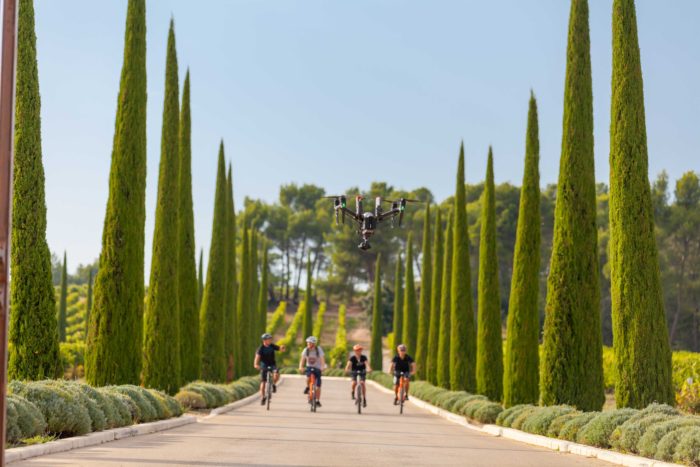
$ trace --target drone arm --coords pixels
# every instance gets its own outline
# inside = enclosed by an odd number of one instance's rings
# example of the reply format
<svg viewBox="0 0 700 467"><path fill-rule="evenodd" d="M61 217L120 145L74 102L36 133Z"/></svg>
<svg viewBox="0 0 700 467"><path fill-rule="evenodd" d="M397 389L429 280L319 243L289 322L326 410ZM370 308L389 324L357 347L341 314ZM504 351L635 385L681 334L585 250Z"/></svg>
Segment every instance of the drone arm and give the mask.
<svg viewBox="0 0 700 467"><path fill-rule="evenodd" d="M377 219L380 222L384 221L397 215L401 212L398 208L396 208L389 211L387 211L379 215Z"/></svg>
<svg viewBox="0 0 700 467"><path fill-rule="evenodd" d="M361 220L360 219L355 212L352 211L345 207L339 207L335 209L337 209L343 212L348 216L354 220L359 222Z"/></svg>

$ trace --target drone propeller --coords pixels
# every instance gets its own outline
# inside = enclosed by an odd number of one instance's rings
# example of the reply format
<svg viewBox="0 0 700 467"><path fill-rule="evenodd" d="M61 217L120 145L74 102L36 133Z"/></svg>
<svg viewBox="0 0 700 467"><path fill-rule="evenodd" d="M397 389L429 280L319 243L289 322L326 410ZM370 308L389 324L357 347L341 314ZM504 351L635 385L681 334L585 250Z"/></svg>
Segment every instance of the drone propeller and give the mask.
<svg viewBox="0 0 700 467"><path fill-rule="evenodd" d="M419 200L413 199L409 199L401 198L397 200L392 200L382 199L383 202L391 204L398 203L402 201L410 203L413 203L424 204L424 202Z"/></svg>

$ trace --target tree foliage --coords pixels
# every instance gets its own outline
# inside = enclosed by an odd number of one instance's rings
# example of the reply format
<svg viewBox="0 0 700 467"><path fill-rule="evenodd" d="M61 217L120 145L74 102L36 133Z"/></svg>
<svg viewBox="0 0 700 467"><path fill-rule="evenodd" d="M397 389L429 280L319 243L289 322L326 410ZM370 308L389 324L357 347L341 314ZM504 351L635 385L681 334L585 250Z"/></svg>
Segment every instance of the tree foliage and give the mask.
<svg viewBox="0 0 700 467"><path fill-rule="evenodd" d="M416 349L417 333L417 309L415 289L415 284L413 268L413 238L412 233L409 233L406 252L403 306L402 341L397 343L397 345L402 343L407 346L409 353L414 353Z"/></svg>
<svg viewBox="0 0 700 467"><path fill-rule="evenodd" d="M421 281L419 301L418 324L416 347L415 351L417 367L417 376L422 379L426 379L427 371L427 358L430 351L428 347L429 339L430 317L431 292L432 268L431 240L430 235L430 204L427 204L423 221L423 230L421 264Z"/></svg>
<svg viewBox="0 0 700 467"><path fill-rule="evenodd" d="M427 353L426 360L426 379L433 384L437 384L437 373L441 315L440 310L440 304L442 289L443 257L444 242L442 220L439 206L435 211L435 224L432 242L433 253L432 258L432 267L430 309Z"/></svg>
<svg viewBox="0 0 700 467"><path fill-rule="evenodd" d="M378 255L376 262L375 279L373 291L374 295L372 314L371 345L370 361L373 370L378 371L382 371L383 366L382 347L383 325L382 314L382 288L380 260L381 259Z"/></svg>

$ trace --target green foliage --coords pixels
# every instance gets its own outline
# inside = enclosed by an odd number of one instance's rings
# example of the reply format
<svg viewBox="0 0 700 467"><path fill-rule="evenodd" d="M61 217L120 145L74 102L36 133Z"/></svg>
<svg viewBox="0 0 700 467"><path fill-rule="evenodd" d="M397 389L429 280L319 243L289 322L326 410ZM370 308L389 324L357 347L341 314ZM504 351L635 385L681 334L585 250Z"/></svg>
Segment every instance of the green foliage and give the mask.
<svg viewBox="0 0 700 467"><path fill-rule="evenodd" d="M560 433L564 425L569 421L581 415L581 412L575 411L560 416L551 421L551 422L546 433L547 436L555 438L560 438ZM551 407L557 407L556 405Z"/></svg>
<svg viewBox="0 0 700 467"><path fill-rule="evenodd" d="M700 414L700 381L692 382L689 381L684 383L680 390L676 395L676 402L679 408L684 411L693 414Z"/></svg>
<svg viewBox="0 0 700 467"><path fill-rule="evenodd" d="M639 412L633 409L619 409L614 411L604 412L597 415L587 424L580 429L577 435L577 441L581 443L603 448L609 448L610 436L616 428Z"/></svg>
<svg viewBox="0 0 700 467"><path fill-rule="evenodd" d="M67 255L64 251L63 265L61 278L60 295L58 315L58 326L59 342L66 342L67 315L67 301L68 289L67 282L68 278L67 267Z"/></svg>
<svg viewBox="0 0 700 467"><path fill-rule="evenodd" d="M381 256L377 255L374 288L374 297L372 310L371 349L370 360L372 368L377 371L382 371L383 366L382 345L383 328L382 323L382 300L381 269L380 264Z"/></svg>
<svg viewBox="0 0 700 467"><path fill-rule="evenodd" d="M243 359L245 375L252 375L254 371L250 357L257 347L259 324L259 313L256 312L258 300L257 292L258 288L258 276L257 272L258 262L258 254L257 241L258 235L255 229L251 227L249 234L249 240L248 273L250 274L248 295L249 293L247 315L247 332L249 337Z"/></svg>
<svg viewBox="0 0 700 467"><path fill-rule="evenodd" d="M324 319L327 308L326 302L322 302L319 307L316 314L315 320L314 318L312 335L317 336L320 342L321 336L323 332L324 326Z"/></svg>
<svg viewBox="0 0 700 467"><path fill-rule="evenodd" d="M496 248L496 223L493 163L493 154L490 146L488 157L486 180L486 186L482 196L481 233L479 247L478 313L476 375L477 393L482 394L494 401L502 400L503 380L502 330L501 321L500 298L498 275L498 264Z"/></svg>
<svg viewBox="0 0 700 467"><path fill-rule="evenodd" d="M564 415L576 413L576 411L573 407L567 406L551 406L547 407L542 407L539 411L528 418L522 425L521 430L538 435L547 435L548 432L553 421Z"/></svg>
<svg viewBox="0 0 700 467"><path fill-rule="evenodd" d="M89 274L87 294L86 301L86 309L83 326L84 330L84 341L87 337L88 331L88 324L90 321L90 313L92 309L93 297L93 271L94 270L90 269Z"/></svg>
<svg viewBox="0 0 700 467"><path fill-rule="evenodd" d="M82 342L77 342L73 343L60 343L60 358L64 376L71 377L77 377L81 376L85 362L86 345Z"/></svg>
<svg viewBox="0 0 700 467"><path fill-rule="evenodd" d="M587 0L572 0L571 7L564 105L564 122L559 180L557 188L553 245L547 291L547 301L544 332L544 350L540 378L541 402L546 405L568 404L583 410L599 410L604 402L602 362L602 338L599 308L600 298L596 220L596 191L594 174L592 93Z"/></svg>
<svg viewBox="0 0 700 467"><path fill-rule="evenodd" d="M43 415L37 406L23 397L16 394L8 394L6 401L7 405L6 432L6 438L8 443L17 443L23 439L41 435L45 430L47 425Z"/></svg>
<svg viewBox="0 0 700 467"><path fill-rule="evenodd" d="M452 269L451 292L451 311L450 383L451 390L464 390L472 392L476 389L475 367L476 363L476 338L472 302L468 231L467 228L465 190L464 148L461 144L456 181L456 192L454 202Z"/></svg>
<svg viewBox="0 0 700 467"><path fill-rule="evenodd" d="M305 311L305 304L302 303L297 310L285 334L284 338L278 341L276 345L285 345L288 349L296 345L298 335L302 322ZM339 330L340 328L340 317L339 319Z"/></svg>
<svg viewBox="0 0 700 467"><path fill-rule="evenodd" d="M417 339L417 318L415 285L413 267L413 236L411 231L408 236L406 254L403 306L403 319L401 336L403 340L399 344L403 343L407 346L409 354L415 352Z"/></svg>
<svg viewBox="0 0 700 467"><path fill-rule="evenodd" d="M450 384L451 324L451 297L453 234L453 217L451 214L448 219L445 238L443 263L442 272L442 280L440 304L440 320L439 337L437 357L436 382L439 387L448 388Z"/></svg>
<svg viewBox="0 0 700 467"><path fill-rule="evenodd" d="M395 347L403 341L402 333L403 329L403 297L404 293L403 286L403 279L401 255L399 252L396 260L394 280L393 324L392 328L393 332L393 339L390 351L395 353Z"/></svg>
<svg viewBox="0 0 700 467"><path fill-rule="evenodd" d="M700 427L693 427L684 431L680 437L673 456L674 462L692 465L700 465Z"/></svg>
<svg viewBox="0 0 700 467"><path fill-rule="evenodd" d="M178 149L179 127L179 90L178 69L173 20L171 19L168 37L161 146L161 152L153 243L151 271L144 318L144 354L142 379L145 386L163 390L174 395L181 385L180 317L178 296L180 292L178 262L179 249L178 220L179 191L178 187L180 154Z"/></svg>
<svg viewBox="0 0 700 467"><path fill-rule="evenodd" d="M178 225L177 229L178 243L178 298L180 318L180 356L182 381L191 381L199 377L200 354L199 329L199 314L200 294L198 285L195 255L195 238L192 193L191 158L191 124L190 101L190 74L188 69L184 82L179 127L178 149L179 153L178 210Z"/></svg>
<svg viewBox="0 0 700 467"><path fill-rule="evenodd" d="M201 249L200 254L198 266L198 305L197 309L200 310L203 297L204 289L203 263L203 249Z"/></svg>
<svg viewBox="0 0 700 467"><path fill-rule="evenodd" d="M613 62L610 143L610 260L613 330L618 379L615 391L617 406L641 408L654 401L672 404L674 400L671 371L671 359L661 286L652 201L648 176L648 163L641 64L637 33L634 0L614 0L613 5Z"/></svg>
<svg viewBox="0 0 700 467"><path fill-rule="evenodd" d="M431 353L428 347L430 322L430 308L431 302L432 260L430 230L430 204L428 203L425 210L425 215L423 221L423 232L421 262L421 279L418 317L416 346L414 350L417 370L417 377L421 379L427 379L427 357Z"/></svg>
<svg viewBox="0 0 700 467"><path fill-rule="evenodd" d="M505 407L526 403L537 403L539 396L539 310L538 303L541 238L540 226L541 222L539 176L539 139L537 105L534 95L531 94L529 105L526 144L525 167L520 199L510 297L508 309L503 388L504 403Z"/></svg>
<svg viewBox="0 0 700 467"><path fill-rule="evenodd" d="M236 223L233 191L232 168L229 164L226 182L226 226L227 232L225 242L225 280L224 285L225 289L224 308L224 348L227 372L225 380L230 381L241 371L243 355L237 352L238 326L237 305L238 301L236 277L237 277L235 240L236 236ZM245 271L245 263L240 270Z"/></svg>
<svg viewBox="0 0 700 467"><path fill-rule="evenodd" d="M311 259L309 254L307 259L306 278L306 286L304 304L305 302L303 321L302 327L303 331L303 338L313 335L313 330L312 309L313 305L312 284L312 280Z"/></svg>
<svg viewBox="0 0 700 467"><path fill-rule="evenodd" d="M226 264L225 257L226 249L225 244L227 240L226 179L223 142L221 142L219 150L214 209L212 235L210 246L206 283L200 311L200 324L201 364L200 368L201 378L210 381L224 381L226 376L226 368L224 338L225 311L225 290Z"/></svg>
<svg viewBox="0 0 700 467"><path fill-rule="evenodd" d="M667 435L677 430L683 430L689 427L700 427L700 417L692 416L684 416L671 419L667 421L651 425L640 438L637 444L637 451L641 456L660 459L657 455L661 440Z"/></svg>
<svg viewBox="0 0 700 467"><path fill-rule="evenodd" d="M228 384L213 384L200 381L193 382L183 387L175 397L185 409L191 410L216 408L231 403L249 396L253 394L259 390L260 380L259 376L246 376Z"/></svg>
<svg viewBox="0 0 700 467"><path fill-rule="evenodd" d="M573 417L564 424L559 433L559 439L562 439L570 441L576 441L578 433L582 427L586 425L595 417L599 415L599 412L585 412Z"/></svg>
<svg viewBox="0 0 700 467"><path fill-rule="evenodd" d="M258 333L261 333L265 331L267 327L267 316L268 298L269 276L268 251L268 247L266 242L263 242L263 253L261 267L261 280L258 295L258 305L257 305L259 312L259 326ZM321 311L319 307L319 313Z"/></svg>
<svg viewBox="0 0 700 467"><path fill-rule="evenodd" d="M238 272L239 277L238 281L236 329L235 342L236 347L235 360L235 375L240 376L245 374L248 366L246 361L252 337L249 333L250 298L251 280L252 276L250 272L250 237L246 219L244 219L241 237L241 247L240 262L241 266Z"/></svg>
<svg viewBox="0 0 700 467"><path fill-rule="evenodd" d="M426 379L434 385L438 385L438 380L437 376L438 370L440 330L441 313L440 312L440 305L443 281L442 277L444 257L443 257L444 241L440 207L436 208L433 244L433 261L432 266L429 329L428 343L426 361Z"/></svg>
<svg viewBox="0 0 700 467"><path fill-rule="evenodd" d="M661 413L655 413L649 414L642 418L633 417L621 425L617 427L610 437L610 444L612 448L620 451L637 453L637 444L644 433L651 425L667 421L675 416Z"/></svg>
<svg viewBox="0 0 700 467"><path fill-rule="evenodd" d="M338 321L335 344L330 353L330 366L333 368L341 367L347 361L348 347L346 332L346 305L341 303L338 313Z"/></svg>
<svg viewBox="0 0 700 467"><path fill-rule="evenodd" d="M266 332L272 335L278 332L284 323L286 313L287 305L287 301L281 301L267 324L266 328Z"/></svg>
<svg viewBox="0 0 700 467"><path fill-rule="evenodd" d="M21 0L18 5L14 153L11 247L10 267L12 278L10 285L10 325L9 340L11 344L8 367L9 378L28 379L38 379L58 376L60 372L57 324L54 292L51 275L51 258L46 239L46 210L41 141L41 116L38 71L37 66L33 0Z"/></svg>

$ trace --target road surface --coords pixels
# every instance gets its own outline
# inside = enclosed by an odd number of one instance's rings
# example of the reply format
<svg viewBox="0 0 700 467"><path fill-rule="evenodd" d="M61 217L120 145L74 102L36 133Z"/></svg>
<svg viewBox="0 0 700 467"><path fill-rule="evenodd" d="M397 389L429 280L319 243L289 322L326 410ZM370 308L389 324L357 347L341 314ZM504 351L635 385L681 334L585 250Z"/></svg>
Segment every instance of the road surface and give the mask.
<svg viewBox="0 0 700 467"><path fill-rule="evenodd" d="M393 397L368 386L368 408L359 416L350 398L349 381L324 380L322 406L317 413L311 413L302 393L303 380L289 378L280 387L269 413L257 402L219 416L171 430L38 458L11 465L42 466L136 466L225 466L258 465L280 466L325 465L385 466L389 465L462 466L568 466L612 465L599 461L552 451L482 434L454 424L409 404L401 416L392 404Z"/></svg>

